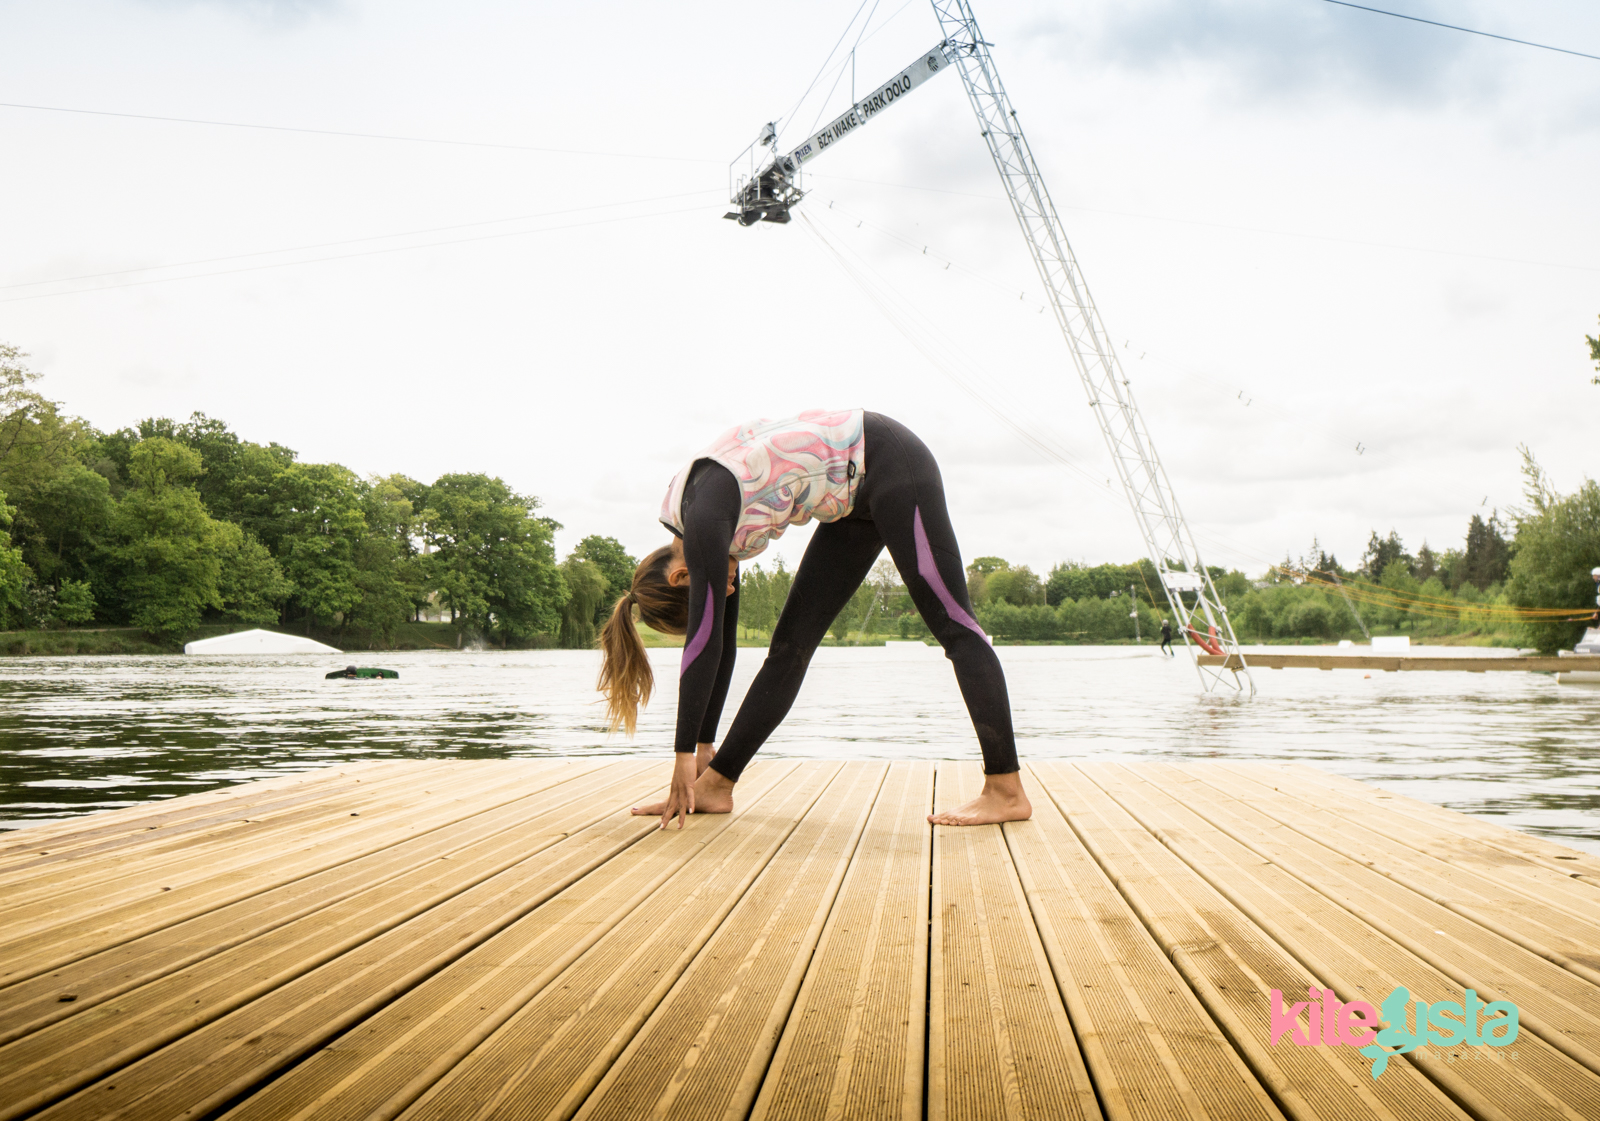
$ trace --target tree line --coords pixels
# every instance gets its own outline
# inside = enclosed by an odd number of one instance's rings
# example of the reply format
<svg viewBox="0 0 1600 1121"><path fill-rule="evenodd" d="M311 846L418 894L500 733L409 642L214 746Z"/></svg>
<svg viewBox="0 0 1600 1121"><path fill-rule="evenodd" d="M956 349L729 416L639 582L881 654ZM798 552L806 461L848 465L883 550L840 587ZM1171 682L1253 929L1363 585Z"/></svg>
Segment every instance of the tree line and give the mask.
<svg viewBox="0 0 1600 1121"><path fill-rule="evenodd" d="M1589 571L1600 564L1600 487L1586 478L1572 494L1559 493L1529 452L1524 451L1525 504L1507 513L1470 514L1461 543L1437 552L1425 541L1413 554L1396 531L1372 532L1360 562L1348 569L1317 543L1253 578L1240 571L1212 567L1208 571L1241 640L1254 642L1360 640L1374 632L1528 645L1547 651L1573 646L1587 624L1518 615L1524 607L1593 611L1597 591ZM1163 619L1174 620L1171 601L1150 559L1124 564L1058 563L1044 576L995 556L980 556L967 565L969 599L984 630L1000 640L1094 644L1152 638ZM832 627L837 642L928 635L892 564L882 560ZM789 585L786 571L763 572L759 564L745 568L742 598L761 607L740 614L754 629L768 628Z"/></svg>
<svg viewBox="0 0 1600 1121"><path fill-rule="evenodd" d="M462 631L496 644L590 647L611 603L629 586L636 561L615 538L591 534L558 563L553 542L561 524L541 513L541 502L484 473L450 473L427 484L400 474L364 477L337 463L306 463L286 445L245 441L221 421L196 413L183 423L157 417L104 433L39 394L17 348L0 344L0 624L9 629L73 625L135 626L170 643L207 623L257 624L391 644L397 628L424 612L441 611ZM1372 533L1360 563L1348 570L1318 545L1256 577L1214 567L1210 573L1242 639L1250 641L1355 639L1374 629L1430 636L1475 635L1551 649L1573 645L1583 624L1514 618L1516 607L1592 607L1591 568L1600 564L1600 487L1586 478L1572 494L1561 494L1526 451L1524 504L1506 515L1472 513L1460 544L1437 552L1425 542L1412 554L1396 532ZM1173 610L1153 564L1058 563L1042 576L997 556L981 556L968 565L968 592L983 628L1002 640L1101 643L1151 635ZM832 625L836 642L928 636L892 563L883 559ZM793 581L781 559L743 566L740 624L752 639L771 633ZM1350 585L1349 594L1307 574L1324 573Z"/></svg>
<svg viewBox="0 0 1600 1121"><path fill-rule="evenodd" d="M552 543L560 524L539 512L540 501L485 473L449 473L427 484L400 474L365 478L340 464L303 462L288 446L244 441L222 421L197 413L184 423L156 417L113 432L101 432L39 394L17 348L0 345L0 621L9 628L83 624L131 625L167 641L179 640L205 622L246 623L391 639L396 628L427 610L440 610L462 629L493 643L589 642L609 585L631 577L633 561L613 538L589 537L560 565Z"/></svg>

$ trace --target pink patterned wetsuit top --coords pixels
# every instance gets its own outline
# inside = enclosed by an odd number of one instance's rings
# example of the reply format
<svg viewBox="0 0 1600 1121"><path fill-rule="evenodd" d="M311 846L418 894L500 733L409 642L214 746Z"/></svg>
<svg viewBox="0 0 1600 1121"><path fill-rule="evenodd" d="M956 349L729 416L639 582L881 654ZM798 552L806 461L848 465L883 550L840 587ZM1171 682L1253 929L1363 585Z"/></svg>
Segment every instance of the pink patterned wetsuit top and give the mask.
<svg viewBox="0 0 1600 1121"><path fill-rule="evenodd" d="M755 557L791 525L802 525L814 518L825 523L845 518L853 508L858 484L864 474L864 410L812 410L784 420L759 420L735 426L698 454L673 479L662 506L660 521L681 536L684 528L681 513L683 493L694 462L709 458L728 469L739 483L743 505L729 554L740 561Z"/></svg>

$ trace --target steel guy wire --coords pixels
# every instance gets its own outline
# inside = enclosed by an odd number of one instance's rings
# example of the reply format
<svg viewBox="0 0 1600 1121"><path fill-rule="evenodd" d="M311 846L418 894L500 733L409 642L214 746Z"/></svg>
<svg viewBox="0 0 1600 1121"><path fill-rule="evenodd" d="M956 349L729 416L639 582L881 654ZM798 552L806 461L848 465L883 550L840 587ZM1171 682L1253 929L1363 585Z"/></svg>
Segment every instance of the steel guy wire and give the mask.
<svg viewBox="0 0 1600 1121"><path fill-rule="evenodd" d="M631 215L627 215L535 228L438 240L411 245L388 247L300 260L270 263L170 277L160 277L46 293L0 298L0 303L26 301L219 276L321 263L467 243L554 232L564 230L690 213L704 213L704 207L696 206Z"/></svg>
<svg viewBox="0 0 1600 1121"><path fill-rule="evenodd" d="M712 189L579 207L485 220L295 246L101 272L0 285L0 292L26 288L127 275L138 273L247 259L284 253L303 252L319 249L493 225L631 205L640 205L689 197L722 194L720 190Z"/></svg>

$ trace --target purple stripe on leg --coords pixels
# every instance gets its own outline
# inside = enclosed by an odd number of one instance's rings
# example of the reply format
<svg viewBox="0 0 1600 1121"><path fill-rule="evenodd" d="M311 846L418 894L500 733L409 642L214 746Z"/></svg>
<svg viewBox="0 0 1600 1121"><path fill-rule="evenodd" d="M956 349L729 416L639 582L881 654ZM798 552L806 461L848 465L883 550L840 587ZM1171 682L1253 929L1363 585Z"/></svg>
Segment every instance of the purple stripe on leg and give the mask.
<svg viewBox="0 0 1600 1121"><path fill-rule="evenodd" d="M937 568L920 513L920 506L914 509L914 536L918 573L929 585L951 619L969 628L980 636L985 634L980 625L963 609L950 592Z"/></svg>
<svg viewBox="0 0 1600 1121"><path fill-rule="evenodd" d="M699 628L693 637L685 647L680 664L680 678L706 647L710 637L714 613L714 603L712 588L707 586L707 601Z"/></svg>

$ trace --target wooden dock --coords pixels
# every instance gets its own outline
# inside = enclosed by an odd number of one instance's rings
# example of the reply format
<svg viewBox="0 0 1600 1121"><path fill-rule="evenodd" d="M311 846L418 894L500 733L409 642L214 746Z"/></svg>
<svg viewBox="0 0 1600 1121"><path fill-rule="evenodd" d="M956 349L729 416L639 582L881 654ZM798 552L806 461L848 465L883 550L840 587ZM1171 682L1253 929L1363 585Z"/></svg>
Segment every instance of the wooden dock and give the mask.
<svg viewBox="0 0 1600 1121"><path fill-rule="evenodd" d="M661 794L665 760L399 761L318 770L0 836L0 1119L525 1118L990 1119L1561 1119L1600 1118L1600 858L1297 765L1035 762L1025 773L1037 812L1029 823L931 829L923 815L967 798L982 780L973 763L758 762L740 785L737 811L662 832L626 807ZM1512 1047L1427 1045L1392 1061L1378 1080L1356 1047L1270 1042L1269 990L1305 1002L1308 985L1376 1005L1399 985L1421 1001L1463 1000L1463 989L1517 1005L1521 1032Z"/></svg>
<svg viewBox="0 0 1600 1121"><path fill-rule="evenodd" d="M1250 668L1296 668L1398 671L1521 672L1563 673L1600 671L1600 655L1581 655L1561 657L1526 656L1432 656L1336 654L1332 653L1300 654L1246 653L1243 658ZM1200 665L1240 669L1238 654L1220 655L1201 654L1196 657Z"/></svg>

